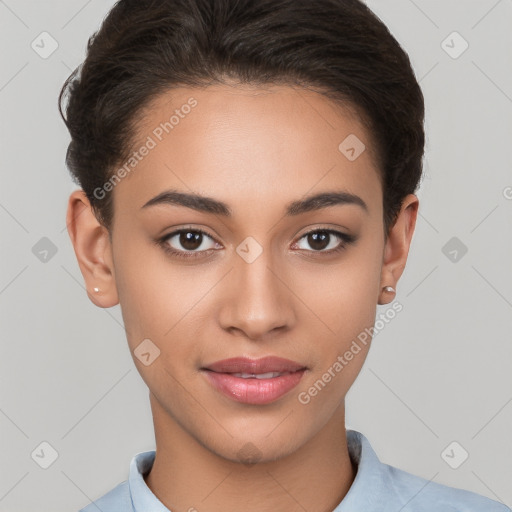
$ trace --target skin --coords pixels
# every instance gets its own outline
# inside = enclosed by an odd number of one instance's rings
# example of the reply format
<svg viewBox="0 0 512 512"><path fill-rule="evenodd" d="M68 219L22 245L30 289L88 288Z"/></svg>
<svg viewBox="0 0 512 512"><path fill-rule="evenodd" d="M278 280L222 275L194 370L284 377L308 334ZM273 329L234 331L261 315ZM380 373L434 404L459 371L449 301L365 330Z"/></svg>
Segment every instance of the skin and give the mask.
<svg viewBox="0 0 512 512"><path fill-rule="evenodd" d="M160 355L147 367L134 355L133 360L148 388L154 423L157 456L145 482L161 502L174 512L243 510L332 511L348 492L357 472L348 455L345 425L345 396L359 373L368 352L369 342L306 406L298 401L298 394L308 390L365 329L374 325L377 304L388 304L395 296L381 288L396 285L405 267L420 202L414 194L408 195L388 238L384 241L382 190L370 135L353 113L311 90L287 86L222 85L175 89L155 99L139 123L136 139L141 145L157 126L192 96L199 104L115 187L112 238L95 217L82 190L70 194L67 215L68 229L91 302L104 309L120 303L131 353L147 337L160 349ZM249 405L233 401L212 388L199 369L217 360L239 356L258 358L271 354L297 361L308 368L297 387L270 405ZM233 212L231 218L169 204L140 209L150 199L169 188L201 194L227 203ZM182 227L201 228L209 234L196 252L213 248L197 258L181 259L171 256L153 241ZM286 205L313 193L346 190L364 199L369 211L353 204L336 205L288 217L284 215ZM324 247L314 246L304 233L323 227L358 237L340 252L328 255L321 253L344 242L333 235ZM366 150L352 162L337 147L351 133L366 144ZM238 255L236 248L249 236L260 244L262 253L250 264ZM257 464L242 463L238 452L252 444L260 457ZM166 242L177 250L186 251L177 236Z"/></svg>

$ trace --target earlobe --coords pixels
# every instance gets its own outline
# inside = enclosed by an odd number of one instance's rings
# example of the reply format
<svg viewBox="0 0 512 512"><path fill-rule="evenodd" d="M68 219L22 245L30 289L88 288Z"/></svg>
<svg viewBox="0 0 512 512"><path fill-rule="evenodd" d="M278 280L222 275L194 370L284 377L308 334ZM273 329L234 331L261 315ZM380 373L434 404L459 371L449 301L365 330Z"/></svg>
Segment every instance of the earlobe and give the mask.
<svg viewBox="0 0 512 512"><path fill-rule="evenodd" d="M403 201L401 209L394 224L391 228L384 248L378 304L386 304L390 302L390 296L394 295L384 288L390 286L396 289L398 281L402 274L406 264L410 246L415 227L419 204L418 198L413 194L408 194Z"/></svg>
<svg viewBox="0 0 512 512"><path fill-rule="evenodd" d="M99 223L93 211L89 201L84 191L80 189L72 192L69 198L66 217L67 227L79 266L85 282L85 287L90 300L99 307L106 308L116 305L119 301L116 287L111 245L107 228Z"/></svg>

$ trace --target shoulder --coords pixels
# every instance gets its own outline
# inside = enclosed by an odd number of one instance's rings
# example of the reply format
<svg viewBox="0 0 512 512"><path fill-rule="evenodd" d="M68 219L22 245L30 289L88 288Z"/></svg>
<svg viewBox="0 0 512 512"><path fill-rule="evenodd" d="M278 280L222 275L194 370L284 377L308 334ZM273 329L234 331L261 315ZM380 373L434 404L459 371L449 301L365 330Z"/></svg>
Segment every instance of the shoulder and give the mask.
<svg viewBox="0 0 512 512"><path fill-rule="evenodd" d="M470 491L447 486L421 477L380 461L367 438L361 433L350 429L347 433L348 448L350 456L357 469L354 482L336 512L358 512L362 509L366 512L431 512L512 512L508 507L503 504Z"/></svg>
<svg viewBox="0 0 512 512"><path fill-rule="evenodd" d="M131 500L128 481L125 480L105 494L80 510L79 512L97 512L100 510L103 512L132 512L133 510L132 500Z"/></svg>
<svg viewBox="0 0 512 512"><path fill-rule="evenodd" d="M430 512L434 510L438 512L512 512L509 508L503 504L470 491L451 487L425 479L402 470L385 464L389 478L387 483L391 486L397 498L402 504L404 512Z"/></svg>

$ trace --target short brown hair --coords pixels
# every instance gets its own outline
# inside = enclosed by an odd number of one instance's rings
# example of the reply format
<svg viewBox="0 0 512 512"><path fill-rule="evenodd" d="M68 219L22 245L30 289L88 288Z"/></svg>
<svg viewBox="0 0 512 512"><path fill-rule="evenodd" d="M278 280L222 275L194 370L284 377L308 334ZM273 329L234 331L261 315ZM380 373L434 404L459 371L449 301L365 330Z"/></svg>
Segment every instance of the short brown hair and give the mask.
<svg viewBox="0 0 512 512"><path fill-rule="evenodd" d="M424 98L407 55L380 19L359 0L119 0L109 12L98 31L89 38L86 59L67 79L59 93L59 110L71 136L65 160L74 180L85 191L98 219L110 232L113 215L111 193L99 201L93 191L108 181L120 163L126 160L133 142L136 122L144 107L159 94L179 86L207 86L228 77L244 83L265 84L290 84L317 88L330 98L356 108L361 120L370 129L377 151L383 194L385 236L394 222L406 195L415 192L421 177L425 138L424 131ZM63 96L68 96L65 118L62 109Z"/></svg>

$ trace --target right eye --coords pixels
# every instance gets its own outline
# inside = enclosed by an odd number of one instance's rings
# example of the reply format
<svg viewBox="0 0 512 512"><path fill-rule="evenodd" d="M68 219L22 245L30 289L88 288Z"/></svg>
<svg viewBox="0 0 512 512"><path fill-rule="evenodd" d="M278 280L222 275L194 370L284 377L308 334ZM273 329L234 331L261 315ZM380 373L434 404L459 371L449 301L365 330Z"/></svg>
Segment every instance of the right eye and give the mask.
<svg viewBox="0 0 512 512"><path fill-rule="evenodd" d="M205 253L215 249L217 243L214 238L204 231L200 229L185 228L170 233L158 240L159 245L167 252L174 256L186 258L195 257L201 257L201 253Z"/></svg>

